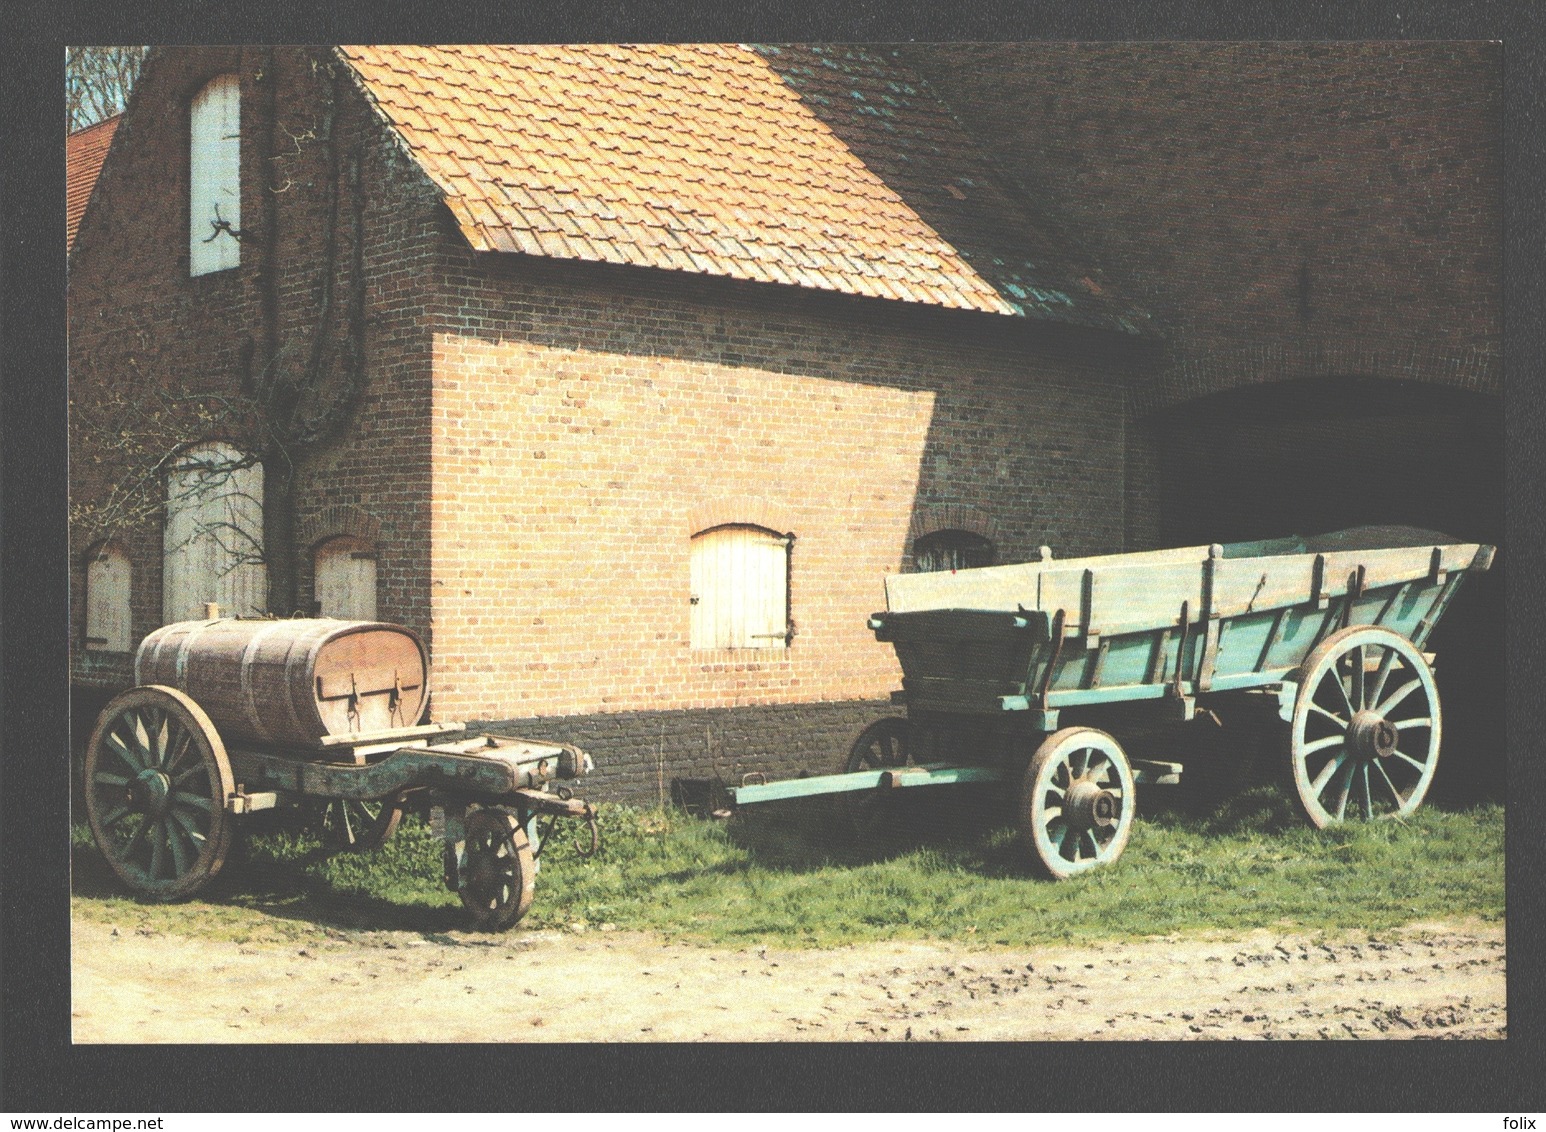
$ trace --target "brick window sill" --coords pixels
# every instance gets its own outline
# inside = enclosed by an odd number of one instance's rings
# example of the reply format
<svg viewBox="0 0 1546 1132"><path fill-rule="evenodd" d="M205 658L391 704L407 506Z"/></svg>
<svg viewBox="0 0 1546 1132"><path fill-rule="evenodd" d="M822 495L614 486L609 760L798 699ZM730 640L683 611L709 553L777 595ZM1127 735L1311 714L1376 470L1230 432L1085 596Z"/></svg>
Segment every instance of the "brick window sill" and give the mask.
<svg viewBox="0 0 1546 1132"><path fill-rule="evenodd" d="M691 650L691 659L703 672L726 671L749 672L786 669L792 666L793 660L790 648L770 649L709 649L695 648Z"/></svg>

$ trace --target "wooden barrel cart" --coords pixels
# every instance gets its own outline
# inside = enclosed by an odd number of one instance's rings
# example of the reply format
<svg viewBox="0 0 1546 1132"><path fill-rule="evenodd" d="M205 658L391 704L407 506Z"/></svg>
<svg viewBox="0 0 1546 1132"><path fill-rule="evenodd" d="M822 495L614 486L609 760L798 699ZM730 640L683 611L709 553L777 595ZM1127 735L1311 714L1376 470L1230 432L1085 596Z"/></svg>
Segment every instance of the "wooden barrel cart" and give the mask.
<svg viewBox="0 0 1546 1132"><path fill-rule="evenodd" d="M500 736L465 737L463 723L420 724L430 687L428 655L415 633L396 625L323 619L251 620L216 618L166 625L144 638L135 658L136 686L113 699L102 712L87 747L84 772L86 809L95 840L113 870L132 890L151 899L176 900L191 896L220 873L242 815L288 802L310 807L326 839L340 848L376 849L391 836L411 798L424 802L444 843L444 878L482 928L509 928L529 910L543 841L561 817L587 821L596 848L595 811L555 782L582 777L592 768L588 755L571 745Z"/></svg>

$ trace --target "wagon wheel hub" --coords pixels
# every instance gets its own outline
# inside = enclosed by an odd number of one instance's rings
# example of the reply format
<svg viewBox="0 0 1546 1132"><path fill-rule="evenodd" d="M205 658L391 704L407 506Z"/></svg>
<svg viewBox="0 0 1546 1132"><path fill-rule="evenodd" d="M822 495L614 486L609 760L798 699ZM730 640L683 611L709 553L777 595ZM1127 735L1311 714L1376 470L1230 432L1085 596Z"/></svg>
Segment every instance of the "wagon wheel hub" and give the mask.
<svg viewBox="0 0 1546 1132"><path fill-rule="evenodd" d="M133 810L145 813L154 818L162 817L166 812L171 791L171 780L167 774L153 768L144 770L130 780L127 788L128 802Z"/></svg>
<svg viewBox="0 0 1546 1132"><path fill-rule="evenodd" d="M1069 826L1074 829L1109 828L1116 824L1121 814L1117 797L1111 790L1103 788L1088 780L1082 780L1071 785L1067 793L1064 805L1064 813Z"/></svg>
<svg viewBox="0 0 1546 1132"><path fill-rule="evenodd" d="M1348 741L1355 753L1365 759L1386 759L1396 751L1399 738L1398 727L1372 709L1355 713L1348 729Z"/></svg>

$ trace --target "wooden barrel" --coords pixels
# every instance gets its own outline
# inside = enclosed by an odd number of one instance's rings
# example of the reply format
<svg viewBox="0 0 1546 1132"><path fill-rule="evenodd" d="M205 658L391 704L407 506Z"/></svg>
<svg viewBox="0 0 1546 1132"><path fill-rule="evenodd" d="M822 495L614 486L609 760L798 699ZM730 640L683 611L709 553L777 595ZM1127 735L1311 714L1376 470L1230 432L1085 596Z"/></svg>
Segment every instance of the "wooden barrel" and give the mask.
<svg viewBox="0 0 1546 1132"><path fill-rule="evenodd" d="M135 683L167 685L185 692L205 710L225 740L242 740L280 746L316 746L324 736L378 731L418 724L427 699L429 667L426 650L417 635L403 627L383 623L324 619L264 620L216 619L173 623L157 629L142 641L135 658Z"/></svg>

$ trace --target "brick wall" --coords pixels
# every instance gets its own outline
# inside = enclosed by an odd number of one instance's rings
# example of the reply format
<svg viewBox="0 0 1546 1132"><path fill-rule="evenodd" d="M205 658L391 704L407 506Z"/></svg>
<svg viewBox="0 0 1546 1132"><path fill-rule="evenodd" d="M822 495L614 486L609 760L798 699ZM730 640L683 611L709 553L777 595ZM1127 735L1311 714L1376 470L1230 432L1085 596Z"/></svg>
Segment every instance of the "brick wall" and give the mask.
<svg viewBox="0 0 1546 1132"><path fill-rule="evenodd" d="M855 701L832 703L806 703L669 711L631 711L490 721L474 724L469 731L532 737L578 745L595 759L595 771L580 783L579 791L589 800L630 802L645 805L673 802L673 782L683 779L738 785L747 773L758 772L773 780L840 771L853 741L869 722L900 711L887 701Z"/></svg>
<svg viewBox="0 0 1546 1132"><path fill-rule="evenodd" d="M1482 43L1037 44L914 48L907 52L1037 204L1065 220L1105 269L1164 323L1173 345L1169 366L1136 391L1141 412L1241 384L1350 373L1427 381L1496 393L1500 385L1501 179L1501 46Z"/></svg>
<svg viewBox="0 0 1546 1132"><path fill-rule="evenodd" d="M227 438L254 452L263 442L249 415L239 413L202 420L157 400L157 390L238 396L247 374L276 351L282 371L299 378L316 346L328 391L342 388L354 272L354 204L362 204L363 356L367 381L348 425L336 440L311 449L298 467L296 522L299 546L298 604L310 598L310 546L332 534L368 532L380 544L379 614L424 629L429 621L428 568L420 549L428 538L429 337L424 307L427 270L445 234L429 184L389 140L345 76L337 88L338 207L334 253L328 258L326 184L332 174L322 138L329 76L311 64L326 57L310 50L211 48L161 53L147 66L87 211L71 259L69 327L72 399L85 405L122 393L146 411L160 410L169 420L153 426L137 414L127 424L161 440L152 457L179 439ZM188 103L204 83L224 72L241 77L242 251L239 268L193 279L188 276ZM154 513L114 532L132 557L132 644L161 623L161 517ZM145 458L127 464L72 414L71 500L98 500L148 466ZM78 683L122 686L130 681L129 655L84 653L76 641L71 673ZM72 625L81 625L83 556L92 538L76 523L72 528ZM334 316L323 325L324 283L331 276ZM349 182L355 154L363 193L357 197ZM164 490L154 471L146 477L152 496Z"/></svg>
<svg viewBox="0 0 1546 1132"><path fill-rule="evenodd" d="M1043 542L1066 554L1117 550L1122 542L1123 353L1088 336L1034 337L991 316L931 318L873 301L790 295L780 288L700 283L663 273L467 255L447 257L445 315L435 341L433 579L436 714L442 718L497 718L851 700L881 697L899 685L894 656L865 627L866 614L883 607L883 576L899 568L917 513L976 512L992 521L1003 561L1027 557ZM788 650L696 651L689 644L689 539L709 515L793 531L791 603L798 634Z"/></svg>

